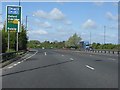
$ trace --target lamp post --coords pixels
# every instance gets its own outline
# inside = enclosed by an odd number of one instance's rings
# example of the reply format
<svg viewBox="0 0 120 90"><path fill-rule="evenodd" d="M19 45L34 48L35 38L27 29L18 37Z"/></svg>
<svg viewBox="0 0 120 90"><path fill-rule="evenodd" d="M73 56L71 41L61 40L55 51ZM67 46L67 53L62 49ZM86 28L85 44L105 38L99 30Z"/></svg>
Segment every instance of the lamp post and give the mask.
<svg viewBox="0 0 120 90"><path fill-rule="evenodd" d="M104 45L106 42L106 26L104 26Z"/></svg>
<svg viewBox="0 0 120 90"><path fill-rule="evenodd" d="M28 16L26 16L26 30L27 30L28 18Z"/></svg>
<svg viewBox="0 0 120 90"><path fill-rule="evenodd" d="M91 44L91 31L90 33L90 46Z"/></svg>

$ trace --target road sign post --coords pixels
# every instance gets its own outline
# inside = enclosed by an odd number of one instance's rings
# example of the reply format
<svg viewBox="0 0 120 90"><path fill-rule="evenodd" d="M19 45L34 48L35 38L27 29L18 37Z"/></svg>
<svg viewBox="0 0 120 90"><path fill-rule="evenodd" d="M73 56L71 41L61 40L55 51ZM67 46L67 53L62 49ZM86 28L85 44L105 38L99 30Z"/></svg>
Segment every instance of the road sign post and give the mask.
<svg viewBox="0 0 120 90"><path fill-rule="evenodd" d="M18 33L20 29L20 22L18 20L18 27L17 38L16 50L17 52L18 50Z"/></svg>
<svg viewBox="0 0 120 90"><path fill-rule="evenodd" d="M9 44L10 40L10 32L12 31L13 33L13 31L16 32L17 32L17 39L16 37L17 40L16 49L18 52L18 32L20 32L21 28L20 30L21 20L21 15L22 17L21 11L21 9L22 11L21 6L7 6L6 9L7 9L6 12L7 10L6 17L7 15L6 19L7 17L6 24L6 30L8 33L8 52L10 47L9 45L11 44Z"/></svg>
<svg viewBox="0 0 120 90"><path fill-rule="evenodd" d="M10 34L8 30L8 53L10 48L9 42L10 40Z"/></svg>

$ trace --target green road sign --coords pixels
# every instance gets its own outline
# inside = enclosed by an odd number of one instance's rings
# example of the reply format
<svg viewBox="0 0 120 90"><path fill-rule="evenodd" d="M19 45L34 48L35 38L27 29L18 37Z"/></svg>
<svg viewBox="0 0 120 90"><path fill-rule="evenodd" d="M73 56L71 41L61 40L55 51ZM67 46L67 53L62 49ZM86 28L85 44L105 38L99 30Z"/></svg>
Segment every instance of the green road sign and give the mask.
<svg viewBox="0 0 120 90"><path fill-rule="evenodd" d="M18 26L19 28L18 23L21 23L21 15L22 17L21 12L21 6L8 6L6 7L7 11L6 15L7 13L6 17L7 15L7 18L6 25L7 23L6 28L7 32L8 30L11 31L15 31L19 32L18 29L19 31Z"/></svg>

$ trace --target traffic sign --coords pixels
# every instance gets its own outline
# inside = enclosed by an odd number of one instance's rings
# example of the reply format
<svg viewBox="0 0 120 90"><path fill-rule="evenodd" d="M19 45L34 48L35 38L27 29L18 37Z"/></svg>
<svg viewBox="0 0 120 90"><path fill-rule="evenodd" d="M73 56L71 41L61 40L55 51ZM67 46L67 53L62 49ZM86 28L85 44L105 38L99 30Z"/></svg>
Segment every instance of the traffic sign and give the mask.
<svg viewBox="0 0 120 90"><path fill-rule="evenodd" d="M7 10L6 17L7 15L6 28L7 32L9 30L10 31L14 31L18 32L19 28L18 30L18 22L22 23L21 22L21 18L22 14L21 13L21 8L22 10L21 6L7 6L6 9L7 9L6 12Z"/></svg>

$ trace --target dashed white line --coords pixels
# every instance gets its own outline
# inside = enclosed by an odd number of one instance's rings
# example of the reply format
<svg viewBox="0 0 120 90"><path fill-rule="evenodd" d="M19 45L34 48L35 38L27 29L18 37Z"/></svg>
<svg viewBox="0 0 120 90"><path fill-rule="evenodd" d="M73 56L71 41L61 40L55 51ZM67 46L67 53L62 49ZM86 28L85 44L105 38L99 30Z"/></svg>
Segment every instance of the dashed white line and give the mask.
<svg viewBox="0 0 120 90"><path fill-rule="evenodd" d="M88 65L85 65L86 67L92 70L96 70L94 68Z"/></svg>
<svg viewBox="0 0 120 90"><path fill-rule="evenodd" d="M107 59L115 60L117 59L109 58Z"/></svg>
<svg viewBox="0 0 120 90"><path fill-rule="evenodd" d="M62 56L64 56L63 54Z"/></svg>
<svg viewBox="0 0 120 90"><path fill-rule="evenodd" d="M17 64L14 64L15 67Z"/></svg>
<svg viewBox="0 0 120 90"><path fill-rule="evenodd" d="M75 60L72 58L70 58L70 60Z"/></svg>
<svg viewBox="0 0 120 90"><path fill-rule="evenodd" d="M20 62L16 63L18 64L22 63Z"/></svg>
<svg viewBox="0 0 120 90"><path fill-rule="evenodd" d="M46 51L45 53L44 51L45 57L47 55Z"/></svg>
<svg viewBox="0 0 120 90"><path fill-rule="evenodd" d="M111 60L115 60L117 59L113 59Z"/></svg>

